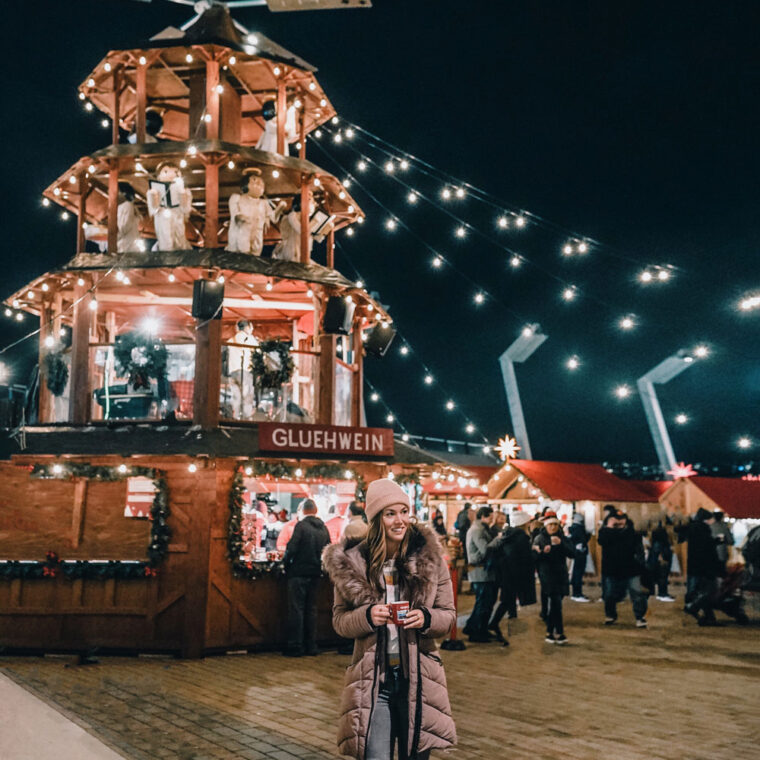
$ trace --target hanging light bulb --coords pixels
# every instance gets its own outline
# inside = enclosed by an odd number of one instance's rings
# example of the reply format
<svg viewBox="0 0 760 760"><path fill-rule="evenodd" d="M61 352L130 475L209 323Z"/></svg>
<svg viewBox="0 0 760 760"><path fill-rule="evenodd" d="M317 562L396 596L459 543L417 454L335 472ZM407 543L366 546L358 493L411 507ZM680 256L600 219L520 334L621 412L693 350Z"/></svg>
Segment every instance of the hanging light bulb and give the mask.
<svg viewBox="0 0 760 760"><path fill-rule="evenodd" d="M367 167L367 165L366 161L362 159L357 164L357 169L362 172L366 171Z"/></svg>
<svg viewBox="0 0 760 760"><path fill-rule="evenodd" d="M395 219L394 218L390 218L386 220L385 224L386 228L390 231L394 231L397 227L397 223Z"/></svg>
<svg viewBox="0 0 760 760"><path fill-rule="evenodd" d="M407 442L411 439L410 438L409 434L405 433L403 434L402 435L402 441Z"/></svg>
<svg viewBox="0 0 760 760"><path fill-rule="evenodd" d="M455 196L459 199L461 199L465 197L465 192L463 188L459 187L455 189Z"/></svg>
<svg viewBox="0 0 760 760"><path fill-rule="evenodd" d="M402 159L399 163L399 167L404 171L408 170L409 166L409 164L407 160L406 159Z"/></svg>
<svg viewBox="0 0 760 760"><path fill-rule="evenodd" d="M410 191L407 196L407 200L410 204L414 204L417 202L418 198L417 194L413 191Z"/></svg>
<svg viewBox="0 0 760 760"><path fill-rule="evenodd" d="M709 354L709 348L704 345L698 345L694 350L694 355L698 358L706 358Z"/></svg>
<svg viewBox="0 0 760 760"><path fill-rule="evenodd" d="M373 392L370 397L371 399L371 401L375 402L379 401L379 394L375 392Z"/></svg>
<svg viewBox="0 0 760 760"><path fill-rule="evenodd" d="M46 207L50 206L50 200L47 198L43 198L42 201L41 200L43 206Z"/></svg>
<svg viewBox="0 0 760 760"><path fill-rule="evenodd" d="M441 197L445 200L449 200L451 197L451 190L448 188L443 188L441 192Z"/></svg>
<svg viewBox="0 0 760 760"><path fill-rule="evenodd" d="M632 330L635 326L635 319L631 316L625 316L619 321L619 325L621 329L626 330Z"/></svg>
<svg viewBox="0 0 760 760"><path fill-rule="evenodd" d="M573 251L573 249L572 245L568 243L563 246L562 251L564 255L572 255Z"/></svg>
<svg viewBox="0 0 760 760"><path fill-rule="evenodd" d="M657 274L658 280L664 282L670 280L670 272L665 269L660 269Z"/></svg>
<svg viewBox="0 0 760 760"><path fill-rule="evenodd" d="M508 218L505 216L501 216L497 219L497 223L498 227L504 229L508 227Z"/></svg>
<svg viewBox="0 0 760 760"><path fill-rule="evenodd" d="M574 286L568 286L563 290L562 295L563 299L568 302L574 300L576 296L576 291Z"/></svg>
<svg viewBox="0 0 760 760"><path fill-rule="evenodd" d="M620 385L616 387L614 392L617 398L622 400L628 398L631 394L631 389L626 385Z"/></svg>
<svg viewBox="0 0 760 760"><path fill-rule="evenodd" d="M452 400L448 400L445 405L446 410L451 411L456 407L455 402Z"/></svg>
<svg viewBox="0 0 760 760"><path fill-rule="evenodd" d="M515 225L519 228L521 228L525 227L526 223L526 219L522 215L518 215L515 219Z"/></svg>
<svg viewBox="0 0 760 760"><path fill-rule="evenodd" d="M399 351L402 356L404 356L408 355L409 351L409 350L408 346L404 345L402 345Z"/></svg>
<svg viewBox="0 0 760 760"><path fill-rule="evenodd" d="M747 436L743 436L738 439L737 444L738 447L743 450L746 450L752 447L752 439Z"/></svg>
<svg viewBox="0 0 760 760"><path fill-rule="evenodd" d="M385 163L384 168L387 173L393 173L395 168L395 167L394 163L390 160Z"/></svg>
<svg viewBox="0 0 760 760"><path fill-rule="evenodd" d="M483 293L479 292L475 294L474 298L474 302L479 305L483 303L485 299L485 297Z"/></svg>
<svg viewBox="0 0 760 760"><path fill-rule="evenodd" d="M392 423L394 420L395 419L393 414L391 413L390 413L386 416L386 420L388 423Z"/></svg>
<svg viewBox="0 0 760 760"><path fill-rule="evenodd" d="M686 424L688 421L688 416L684 413L678 413L675 418L675 422L680 425Z"/></svg>
<svg viewBox="0 0 760 760"><path fill-rule="evenodd" d="M653 277L652 273L647 270L640 272L639 279L642 283L648 283L652 281Z"/></svg>
<svg viewBox="0 0 760 760"><path fill-rule="evenodd" d="M579 253L584 254L588 251L588 246L586 242L582 241L578 244L577 249Z"/></svg>
<svg viewBox="0 0 760 760"><path fill-rule="evenodd" d="M432 385L434 381L434 377L430 374L426 374L424 377L424 383L427 385Z"/></svg>
<svg viewBox="0 0 760 760"><path fill-rule="evenodd" d="M442 258L439 256L435 256L432 261L432 266L435 268L439 268L442 266L443 262Z"/></svg>
<svg viewBox="0 0 760 760"><path fill-rule="evenodd" d="M509 262L511 267L516 268L520 267L522 262L520 257L516 254L511 257Z"/></svg>
<svg viewBox="0 0 760 760"><path fill-rule="evenodd" d="M318 129L314 133L315 138L320 139L321 139L322 135L322 131Z"/></svg>
<svg viewBox="0 0 760 760"><path fill-rule="evenodd" d="M455 235L456 237L461 239L465 237L467 233L467 231L465 227L464 226L460 226L455 229Z"/></svg>
<svg viewBox="0 0 760 760"><path fill-rule="evenodd" d="M340 132L336 132L333 137L333 141L336 143L341 143L342 141L342 136Z"/></svg>
<svg viewBox="0 0 760 760"><path fill-rule="evenodd" d="M470 423L468 423L465 429L466 433L471 434L475 432L475 428L474 424Z"/></svg>
<svg viewBox="0 0 760 760"><path fill-rule="evenodd" d="M566 362L566 366L569 370L573 371L579 368L580 364L580 361L577 356L571 356Z"/></svg>
<svg viewBox="0 0 760 760"><path fill-rule="evenodd" d="M354 234L354 229L350 227L346 228L346 234L347 236L352 237Z"/></svg>

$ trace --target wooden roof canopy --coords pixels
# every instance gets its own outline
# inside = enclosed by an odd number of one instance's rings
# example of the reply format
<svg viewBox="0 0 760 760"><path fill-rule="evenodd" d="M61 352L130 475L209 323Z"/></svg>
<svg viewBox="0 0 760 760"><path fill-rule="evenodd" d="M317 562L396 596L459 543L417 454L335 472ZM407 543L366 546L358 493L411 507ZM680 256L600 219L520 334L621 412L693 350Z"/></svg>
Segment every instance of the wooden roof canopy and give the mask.
<svg viewBox="0 0 760 760"><path fill-rule="evenodd" d="M138 100L138 77L144 72L146 80L147 105L161 111L165 125L159 139L184 141L193 137L190 116L191 91L204 77L206 60L215 60L221 64L220 84L240 99L242 115L239 144L255 145L265 126L261 111L264 102L277 99L278 87L284 85L288 104L300 101L299 115L304 121L303 132L308 134L337 113L314 76L315 68L259 33L244 36L235 26L225 6L211 6L194 24L184 31L170 27L151 39L145 48L110 51L78 88L82 99L87 99L112 119L114 115L114 88L120 92L119 125L128 132L134 130Z"/></svg>

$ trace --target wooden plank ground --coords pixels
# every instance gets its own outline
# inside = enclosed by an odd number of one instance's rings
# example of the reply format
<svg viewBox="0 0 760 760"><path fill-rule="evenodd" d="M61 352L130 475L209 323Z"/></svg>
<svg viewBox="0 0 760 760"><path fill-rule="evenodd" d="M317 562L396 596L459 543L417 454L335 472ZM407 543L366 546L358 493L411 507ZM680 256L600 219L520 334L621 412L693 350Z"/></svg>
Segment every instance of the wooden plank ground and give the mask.
<svg viewBox="0 0 760 760"><path fill-rule="evenodd" d="M469 645L465 653L443 652L461 744L452 753L435 753L435 758L537 760L553 758L635 760L715 760L759 757L760 629L757 625L701 629L680 611L681 604L655 603L651 605L648 630L635 630L629 604L621 606L619 623L611 628L602 627L602 605L565 603L569 646L559 648L544 644L535 608L524 609L512 625L511 646ZM193 760L247 758L254 760L335 759L334 730L341 679L349 658L329 651L316 658L287 659L275 654L220 656L197 661L141 658L102 658L99 664L78 667L73 659L0 658L0 670L80 724L127 758ZM465 608L473 598L464 596Z"/></svg>

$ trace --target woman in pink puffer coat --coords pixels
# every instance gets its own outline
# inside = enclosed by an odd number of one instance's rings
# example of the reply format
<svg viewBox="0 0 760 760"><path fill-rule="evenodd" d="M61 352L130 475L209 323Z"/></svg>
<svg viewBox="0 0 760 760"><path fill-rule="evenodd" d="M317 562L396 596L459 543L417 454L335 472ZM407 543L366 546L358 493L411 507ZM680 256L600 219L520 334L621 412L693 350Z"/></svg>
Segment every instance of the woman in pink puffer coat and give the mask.
<svg viewBox="0 0 760 760"><path fill-rule="evenodd" d="M398 758L426 760L431 749L448 747L456 742L456 732L450 709L444 668L434 639L446 636L456 618L450 575L434 532L410 522L410 504L404 491L390 479L371 482L367 492L366 512L370 528L366 539L327 546L322 561L334 585L333 627L340 636L355 639L352 663L347 670L340 708L338 746L341 754L361 760L391 760L395 743L399 742ZM410 608L402 625L393 625L389 602L407 601Z"/></svg>

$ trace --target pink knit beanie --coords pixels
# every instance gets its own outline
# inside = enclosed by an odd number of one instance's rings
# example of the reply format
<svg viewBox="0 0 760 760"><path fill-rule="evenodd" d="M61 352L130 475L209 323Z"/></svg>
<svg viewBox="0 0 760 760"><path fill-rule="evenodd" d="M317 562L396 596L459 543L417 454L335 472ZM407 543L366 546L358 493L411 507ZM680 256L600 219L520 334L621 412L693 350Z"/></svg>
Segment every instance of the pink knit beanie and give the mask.
<svg viewBox="0 0 760 760"><path fill-rule="evenodd" d="M370 521L385 508L394 505L404 505L411 509L410 503L406 494L400 486L390 479L382 478L371 482L368 487L366 495L366 502L365 513L368 521Z"/></svg>

